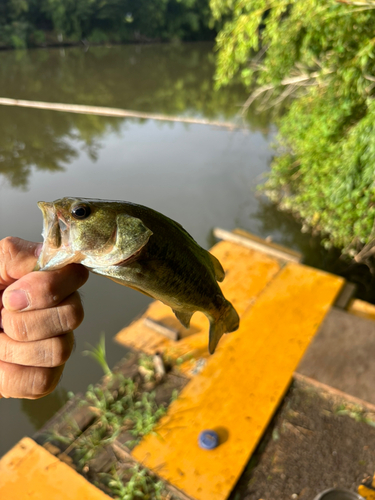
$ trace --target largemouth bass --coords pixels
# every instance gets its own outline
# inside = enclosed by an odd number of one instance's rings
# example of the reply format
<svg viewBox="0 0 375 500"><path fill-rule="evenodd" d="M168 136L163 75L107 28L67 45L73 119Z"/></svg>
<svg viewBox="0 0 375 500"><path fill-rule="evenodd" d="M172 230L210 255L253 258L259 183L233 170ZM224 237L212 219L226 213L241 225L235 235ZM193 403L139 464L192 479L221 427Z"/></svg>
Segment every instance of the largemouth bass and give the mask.
<svg viewBox="0 0 375 500"><path fill-rule="evenodd" d="M53 270L58 269L70 263L80 263L96 274L105 276L118 283L139 291L170 306L183 326L188 328L192 314L197 311L203 312L210 321L209 340L209 353L213 353L222 335L236 330L239 325L239 317L231 303L225 299L217 282L224 280L224 271L219 261L199 245L180 224L152 209L129 202L66 197L52 202L37 202L44 219L43 234L44 244L35 270Z"/></svg>

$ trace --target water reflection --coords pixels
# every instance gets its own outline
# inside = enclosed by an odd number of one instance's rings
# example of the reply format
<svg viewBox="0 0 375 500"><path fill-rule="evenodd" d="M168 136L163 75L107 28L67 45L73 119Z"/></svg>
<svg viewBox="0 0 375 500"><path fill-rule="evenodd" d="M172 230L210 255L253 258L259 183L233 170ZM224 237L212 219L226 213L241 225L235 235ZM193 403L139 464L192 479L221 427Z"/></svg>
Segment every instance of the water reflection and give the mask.
<svg viewBox="0 0 375 500"><path fill-rule="evenodd" d="M1 93L3 97L126 108L140 111L157 112L176 115L180 114L203 115L207 118L233 117L238 111L238 106L244 102L247 94L242 86L236 85L223 89L218 92L213 92L214 57L212 44L206 43L156 45L132 45L112 47L93 47L87 52L79 48L70 48L61 52L56 49L33 50L2 53L0 69ZM250 117L249 120L255 125L268 126L263 117Z"/></svg>
<svg viewBox="0 0 375 500"><path fill-rule="evenodd" d="M239 106L247 98L243 87L236 85L218 91L214 91L214 58L211 44L198 44L147 46L95 47L86 52L79 48L66 49L62 52L56 49L6 52L0 54L1 96L33 100L105 106L173 115L203 117L211 119L238 120ZM85 150L93 161L97 159L102 139L107 132L119 130L124 120L85 115L44 111L38 114L38 121L23 109L0 106L0 171L13 187L26 188L33 168L55 172L60 170L78 156L80 150ZM270 114L248 114L245 124L253 130L260 130L266 136L269 132ZM137 120L141 124L147 121Z"/></svg>
<svg viewBox="0 0 375 500"><path fill-rule="evenodd" d="M68 400L68 394L65 388L59 386L54 392L45 397L38 400L21 400L21 406L22 410L28 417L30 422L36 430L41 428L48 420L52 418L55 414Z"/></svg>
<svg viewBox="0 0 375 500"><path fill-rule="evenodd" d="M119 119L100 119L96 116L90 115L75 115L68 113L59 113L51 111L42 111L36 115L20 108L0 106L0 173L5 177L12 187L26 189L33 169L55 172L61 171L77 157L80 150L84 150L93 162L97 159L100 146L100 139L107 131L119 131Z"/></svg>
<svg viewBox="0 0 375 500"><path fill-rule="evenodd" d="M264 200L260 200L258 210L252 216L259 224L257 233L264 237L272 235L273 239L288 248L298 250L302 255L304 264L339 275L357 286L356 297L370 302L375 303L375 276L370 273L369 269L366 265L353 262L350 258L341 254L341 250L336 248L325 249L323 245L321 236L301 231L301 224L290 214L276 210L275 206Z"/></svg>

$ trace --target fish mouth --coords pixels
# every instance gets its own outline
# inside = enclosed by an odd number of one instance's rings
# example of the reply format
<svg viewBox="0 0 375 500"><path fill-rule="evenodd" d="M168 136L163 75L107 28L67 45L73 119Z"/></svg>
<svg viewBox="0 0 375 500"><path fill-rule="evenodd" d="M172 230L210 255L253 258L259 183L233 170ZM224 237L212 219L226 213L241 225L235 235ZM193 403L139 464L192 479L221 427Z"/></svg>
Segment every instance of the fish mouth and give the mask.
<svg viewBox="0 0 375 500"><path fill-rule="evenodd" d="M42 235L44 239L44 242L49 244L53 248L59 248L61 245L61 234L59 224L59 220L53 203L49 202L38 202L37 204L42 212L43 216L43 230Z"/></svg>
<svg viewBox="0 0 375 500"><path fill-rule="evenodd" d="M62 235L60 221L54 204L50 202L39 201L37 204L43 215L43 229L42 233L43 239L43 247L36 266L33 270L39 270L43 269L58 251L61 247L62 243ZM65 220L61 223L66 227Z"/></svg>

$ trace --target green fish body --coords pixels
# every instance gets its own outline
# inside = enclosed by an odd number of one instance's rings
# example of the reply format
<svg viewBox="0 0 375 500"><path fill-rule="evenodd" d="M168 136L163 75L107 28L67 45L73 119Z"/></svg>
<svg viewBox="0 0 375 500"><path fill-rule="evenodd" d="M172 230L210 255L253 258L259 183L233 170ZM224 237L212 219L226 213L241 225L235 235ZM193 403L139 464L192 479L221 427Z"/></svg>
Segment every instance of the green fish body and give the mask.
<svg viewBox="0 0 375 500"><path fill-rule="evenodd" d="M224 280L224 271L219 261L207 251L198 245L195 241L180 224L152 209L129 202L76 198L63 198L52 203L38 202L44 217L43 246L36 270L51 270L60 268L72 262L80 263L93 272L107 277L118 283L137 290L170 306L182 324L188 329L192 314L197 311L203 312L210 320L209 351L213 353L221 336L238 328L240 318L231 303L225 299L217 282Z"/></svg>

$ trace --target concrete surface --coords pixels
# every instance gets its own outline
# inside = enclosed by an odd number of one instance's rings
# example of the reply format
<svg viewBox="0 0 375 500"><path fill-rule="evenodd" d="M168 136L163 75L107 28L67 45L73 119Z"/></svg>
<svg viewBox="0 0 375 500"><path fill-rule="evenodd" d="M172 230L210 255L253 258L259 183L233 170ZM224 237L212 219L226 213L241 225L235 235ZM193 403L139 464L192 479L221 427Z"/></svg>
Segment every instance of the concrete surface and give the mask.
<svg viewBox="0 0 375 500"><path fill-rule="evenodd" d="M375 405L375 321L360 318L337 308L332 308L326 317L319 330L309 347L298 367L297 372L371 403Z"/></svg>

